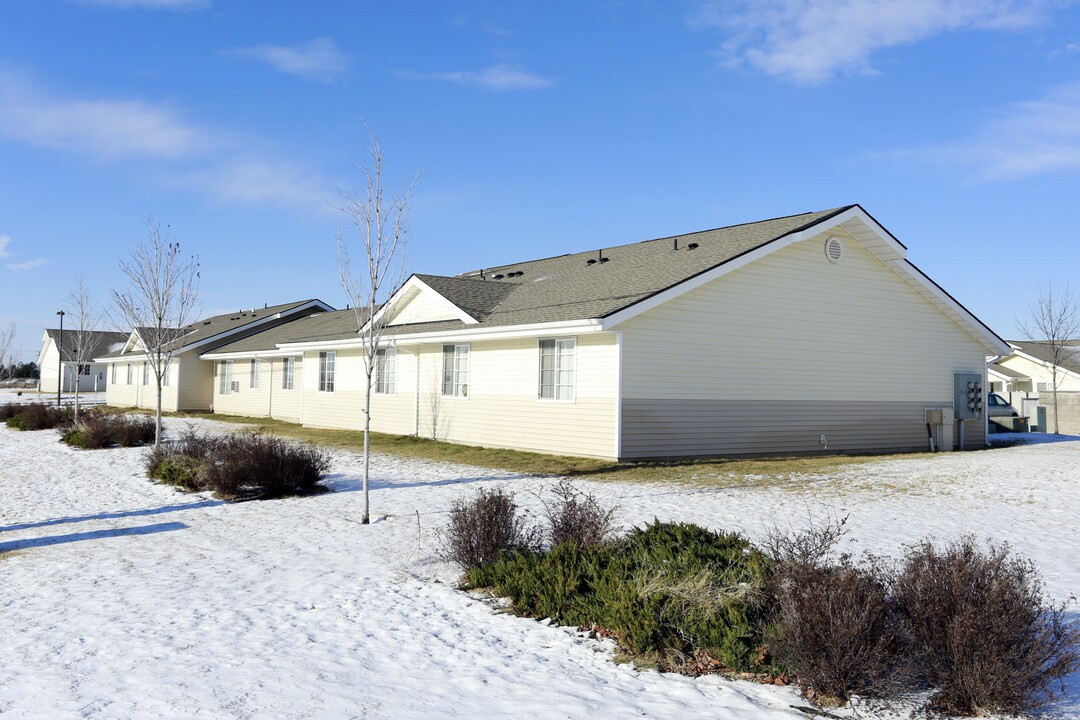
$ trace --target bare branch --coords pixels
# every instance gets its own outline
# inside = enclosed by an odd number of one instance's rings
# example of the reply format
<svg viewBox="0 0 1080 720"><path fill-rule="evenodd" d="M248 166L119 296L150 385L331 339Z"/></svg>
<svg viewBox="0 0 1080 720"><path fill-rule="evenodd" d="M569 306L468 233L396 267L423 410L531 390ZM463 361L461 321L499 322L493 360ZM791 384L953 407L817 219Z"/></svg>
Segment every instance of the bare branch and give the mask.
<svg viewBox="0 0 1080 720"><path fill-rule="evenodd" d="M364 405L364 511L362 522L368 523L369 436L370 432L372 387L380 346L388 345L385 332L391 316L389 312L379 313L383 303L407 280L406 251L409 236L408 209L416 177L388 197L383 186L383 153L377 137L365 123L368 140L368 164L359 167L364 183L362 191L343 192L341 210L353 227L365 264L363 271L355 271L352 263L350 246L339 227L337 237L337 258L339 281L354 311L367 381Z"/></svg>
<svg viewBox="0 0 1080 720"><path fill-rule="evenodd" d="M8 370L7 365L14 364L13 357L10 356L12 346L15 338L17 327L15 322L11 321L8 327L0 330L0 379L4 378Z"/></svg>
<svg viewBox="0 0 1080 720"><path fill-rule="evenodd" d="M79 386L84 367L91 365L101 319L101 312L93 300L84 277L77 274L74 289L69 293L66 301L67 313L72 319L72 329L69 336L70 340L66 348L58 348L62 362L65 349L69 358L75 365L74 391L75 395L74 416L77 422L79 411Z"/></svg>
<svg viewBox="0 0 1080 720"><path fill-rule="evenodd" d="M112 295L116 309L125 326L134 330L156 383L157 393L157 429L155 445L160 444L161 426L161 398L163 379L173 358L182 347L182 338L192 330L189 326L196 318L199 276L199 264L197 256L181 256L180 244L173 237L168 226L163 234L159 224L151 218L147 220L148 238L144 243L134 246L127 257L119 260L119 267L131 285L126 291L113 290Z"/></svg>

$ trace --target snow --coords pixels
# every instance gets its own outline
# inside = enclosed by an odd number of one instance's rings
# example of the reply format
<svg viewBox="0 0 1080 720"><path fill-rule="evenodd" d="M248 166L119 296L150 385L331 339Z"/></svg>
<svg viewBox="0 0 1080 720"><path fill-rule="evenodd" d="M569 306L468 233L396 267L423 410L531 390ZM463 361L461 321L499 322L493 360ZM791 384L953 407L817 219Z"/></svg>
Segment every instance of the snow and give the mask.
<svg viewBox="0 0 1080 720"><path fill-rule="evenodd" d="M359 455L335 452L330 493L315 497L232 504L154 484L142 475L143 449L77 451L59 443L56 431L19 433L0 426L0 550L15 551L0 560L0 716L18 718L584 718L807 718L793 706L807 706L794 689L707 677L692 679L613 663L614 645L562 628L501 613L487 601L456 589L457 570L437 558L435 534L453 500L482 486L507 485L530 508L547 479L381 455L373 457L372 525L360 525ZM1080 496L1080 438L1028 437L1036 442L988 451L893 460L851 467L835 474L717 489L663 484L581 483L586 489L618 504L620 521L627 526L659 518L697 522L760 537L772 525L803 525L808 515L850 515L852 549L897 554L904 544L931 534L943 540L969 532L1008 542L1040 565L1050 594L1061 600L1080 593L1080 541L1074 519ZM1080 678L1072 677L1069 697L1051 708L1050 717L1080 716ZM202 420L203 430L236 429ZM168 421L174 432L186 421Z"/></svg>

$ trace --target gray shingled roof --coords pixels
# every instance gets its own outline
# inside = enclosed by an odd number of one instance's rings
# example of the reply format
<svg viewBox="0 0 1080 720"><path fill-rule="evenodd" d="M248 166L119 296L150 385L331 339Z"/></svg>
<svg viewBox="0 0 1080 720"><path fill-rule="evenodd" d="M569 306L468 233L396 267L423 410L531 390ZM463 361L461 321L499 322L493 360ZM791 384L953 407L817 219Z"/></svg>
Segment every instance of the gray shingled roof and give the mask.
<svg viewBox="0 0 1080 720"><path fill-rule="evenodd" d="M416 277L463 310L476 320L481 321L491 314L504 300L519 289L516 283L502 283L464 277L451 277L421 274L417 274Z"/></svg>
<svg viewBox="0 0 1080 720"><path fill-rule="evenodd" d="M118 345L122 346L128 338L128 333L103 331L90 331L90 347L85 357L93 358L107 352L114 346ZM69 328L63 332L63 345L60 349L62 360L66 362L74 360L76 338L77 332ZM55 344L59 345L60 329L46 329L46 332Z"/></svg>
<svg viewBox="0 0 1080 720"><path fill-rule="evenodd" d="M181 349L213 338L219 335L242 328L246 326L271 317L279 313L286 313L303 305L317 301L313 299L308 299L268 307L245 310L241 309L234 313L228 313L203 319L189 325L185 329L185 333L178 343ZM97 356L101 358L119 357L123 354L119 351Z"/></svg>
<svg viewBox="0 0 1080 720"><path fill-rule="evenodd" d="M458 319L396 326L389 331L406 334L585 319L602 318L777 239L851 208L845 207L605 248L600 256L596 250L490 268L456 276L417 274L417 278L480 322L467 325ZM327 313L296 320L215 349L215 353L272 351L278 344L347 339L358 335L353 310Z"/></svg>
<svg viewBox="0 0 1080 720"><path fill-rule="evenodd" d="M1040 342L1023 340L1025 341L1007 341L1012 345L1018 347L1021 352L1048 363L1052 363L1050 344L1044 341ZM1064 356L1058 365L1063 368L1072 372L1080 374L1080 339L1067 341L1068 347L1063 349Z"/></svg>
<svg viewBox="0 0 1080 720"><path fill-rule="evenodd" d="M312 314L276 326L236 341L215 348L206 352L221 353L254 352L275 350L278 344L314 341L327 341L351 338L357 336L358 328L355 309L346 309ZM362 315L366 315L366 310L361 310Z"/></svg>
<svg viewBox="0 0 1080 720"><path fill-rule="evenodd" d="M603 318L779 238L840 213L854 206L838 208L647 241L484 269L484 281L477 270L457 277L498 286L511 286L515 289L502 297L492 292L482 298L488 301L480 326L495 326ZM433 276L420 276L426 282L437 290ZM458 289L445 284L451 294ZM472 303L480 304L480 297Z"/></svg>

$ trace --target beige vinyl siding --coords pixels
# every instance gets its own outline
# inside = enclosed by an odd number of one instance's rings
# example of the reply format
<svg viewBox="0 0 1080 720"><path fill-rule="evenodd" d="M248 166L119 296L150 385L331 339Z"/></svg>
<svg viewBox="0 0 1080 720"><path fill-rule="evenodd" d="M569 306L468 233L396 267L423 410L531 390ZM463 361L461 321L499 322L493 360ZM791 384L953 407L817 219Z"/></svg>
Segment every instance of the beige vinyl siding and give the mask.
<svg viewBox="0 0 1080 720"><path fill-rule="evenodd" d="M303 424L314 427L362 429L366 374L363 353L358 349L336 350L334 392L320 392L319 387L319 351L306 351L301 369L298 363L296 381L297 390L303 382ZM372 394L372 427L374 431L396 434L413 434L415 425L415 361L410 354L399 350L397 357L397 393L391 396Z"/></svg>
<svg viewBox="0 0 1080 720"><path fill-rule="evenodd" d="M539 351L537 338L470 343L469 397L446 397L442 395L442 344L407 346L398 344L395 395L372 395L372 430L396 434L417 434L446 441L495 447L508 447L550 453L615 457L617 347L615 334L578 336L575 352L575 398L573 402L538 400ZM334 393L318 392L318 352L306 352L304 364L303 423L308 426L357 429L363 428L363 360L359 350L337 351ZM418 380L420 389L418 403L416 391Z"/></svg>
<svg viewBox="0 0 1080 720"><path fill-rule="evenodd" d="M537 338L470 343L469 394L466 398L441 396L442 345L424 346L421 370L420 435L449 441L495 447L509 447L540 452L601 457L615 457L616 395L618 351L615 334L577 336L575 352L575 399L571 402L539 400L539 350Z"/></svg>
<svg viewBox="0 0 1080 720"><path fill-rule="evenodd" d="M237 389L227 394L221 394L218 381L213 383L214 401L214 412L223 414L244 416L257 418L270 416L273 396L270 386L271 363L265 360L259 364L259 388L250 388L250 358L234 359L232 378L237 384ZM216 361L214 366L219 366L221 361ZM210 364L205 359L203 364Z"/></svg>
<svg viewBox="0 0 1080 720"><path fill-rule="evenodd" d="M255 418L268 417L295 422L300 422L301 402L301 360L297 359L293 390L285 390L281 387L283 358L263 358L259 364L259 380L257 388L250 388L250 357L233 360L233 380L238 383L238 389L222 395L216 377L212 385L214 396L214 413L245 416ZM221 361L212 361L216 366ZM206 364L212 363L204 360Z"/></svg>
<svg viewBox="0 0 1080 720"><path fill-rule="evenodd" d="M143 384L145 362L141 360L134 360L130 363L132 367L132 382L129 386L126 382L128 361L122 361L116 364L118 383L112 384L112 367L107 365L106 376L106 404L119 407L138 407L146 409L156 409L157 397L156 379L151 369L146 369L147 384ZM162 386L162 410L166 412L176 411L177 383L176 361L174 358L170 378L170 386Z"/></svg>
<svg viewBox="0 0 1080 720"><path fill-rule="evenodd" d="M295 364L293 389L285 390L281 387L284 359L280 358L275 358L271 360L264 360L264 365L272 362L271 417L292 422L301 422L301 406L303 374L303 359L297 356Z"/></svg>
<svg viewBox="0 0 1080 720"><path fill-rule="evenodd" d="M200 359L197 350L179 354L173 361L176 365L173 377L173 384L178 391L177 410L184 411L210 411L214 398L214 377L213 364Z"/></svg>
<svg viewBox="0 0 1080 720"><path fill-rule="evenodd" d="M391 321L393 325L400 325L413 323L459 319L460 316L445 299L433 291L427 290L422 290L409 299L397 310Z"/></svg>
<svg viewBox="0 0 1080 720"><path fill-rule="evenodd" d="M623 457L643 457L823 450L819 436L825 433L829 451L925 448L924 407L952 407L953 372L983 372L986 348L854 240L845 237L843 258L836 265L825 259L823 235L785 248L629 320L617 328L623 331ZM964 429L969 447L984 440L984 424L970 421Z"/></svg>

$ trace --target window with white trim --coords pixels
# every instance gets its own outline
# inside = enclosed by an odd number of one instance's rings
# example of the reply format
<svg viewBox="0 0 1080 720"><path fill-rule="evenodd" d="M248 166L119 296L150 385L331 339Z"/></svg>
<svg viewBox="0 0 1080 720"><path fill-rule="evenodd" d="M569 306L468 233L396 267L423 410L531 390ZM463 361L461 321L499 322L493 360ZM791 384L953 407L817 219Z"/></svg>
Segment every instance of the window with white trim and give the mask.
<svg viewBox="0 0 1080 720"><path fill-rule="evenodd" d="M218 372L219 380L219 386L218 390L220 395L230 395L232 391L233 360L225 360L219 362L219 368Z"/></svg>
<svg viewBox="0 0 1080 720"><path fill-rule="evenodd" d="M539 384L539 398L544 399L564 401L573 401L575 390L575 364L576 338L556 338L554 339L540 339L539 344L540 363Z"/></svg>
<svg viewBox="0 0 1080 720"><path fill-rule="evenodd" d="M283 359L282 370L282 383L281 388L284 390L294 390L295 362L295 357L288 357Z"/></svg>
<svg viewBox="0 0 1080 720"><path fill-rule="evenodd" d="M448 344L443 346L443 380L442 395L447 396L468 397L470 344Z"/></svg>
<svg viewBox="0 0 1080 720"><path fill-rule="evenodd" d="M319 383L318 388L320 392L334 392L335 382L336 351L321 351L319 354Z"/></svg>
<svg viewBox="0 0 1080 720"><path fill-rule="evenodd" d="M126 381L126 385L132 385L133 379L133 364L129 363L127 364Z"/></svg>
<svg viewBox="0 0 1080 720"><path fill-rule="evenodd" d="M111 367L111 384L115 385L117 382L117 363L113 363Z"/></svg>
<svg viewBox="0 0 1080 720"><path fill-rule="evenodd" d="M392 395L396 393L396 348L385 348L376 350L374 393Z"/></svg>
<svg viewBox="0 0 1080 720"><path fill-rule="evenodd" d="M254 389L259 389L260 383L261 363L261 359L255 358L250 360L249 379L249 388Z"/></svg>
<svg viewBox="0 0 1080 720"><path fill-rule="evenodd" d="M1037 382L1037 392L1049 392L1051 389L1051 383L1045 382Z"/></svg>
<svg viewBox="0 0 1080 720"><path fill-rule="evenodd" d="M170 362L165 364L164 369L162 375L162 387L168 387L170 383L170 372L172 367L172 363Z"/></svg>
<svg viewBox="0 0 1080 720"><path fill-rule="evenodd" d="M142 385L145 386L149 385L149 376L150 362L144 362L142 368Z"/></svg>

